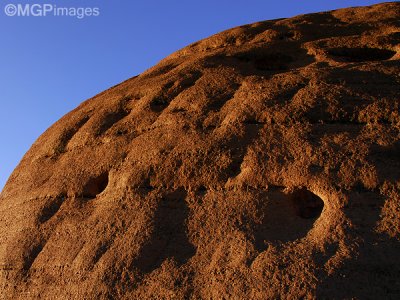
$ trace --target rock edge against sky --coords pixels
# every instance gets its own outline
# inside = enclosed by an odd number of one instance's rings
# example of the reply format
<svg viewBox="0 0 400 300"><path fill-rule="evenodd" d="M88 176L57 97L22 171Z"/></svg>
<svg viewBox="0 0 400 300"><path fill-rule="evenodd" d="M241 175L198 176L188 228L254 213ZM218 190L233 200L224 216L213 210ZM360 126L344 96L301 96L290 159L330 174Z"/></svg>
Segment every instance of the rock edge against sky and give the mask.
<svg viewBox="0 0 400 300"><path fill-rule="evenodd" d="M373 6L332 11L252 24L231 29L193 44L171 55L149 70L86 101L53 125L37 140L10 177L0 197L0 293L6 299L199 299L396 298L400 298L400 219L400 118L399 114L400 76L400 3L386 3Z"/></svg>

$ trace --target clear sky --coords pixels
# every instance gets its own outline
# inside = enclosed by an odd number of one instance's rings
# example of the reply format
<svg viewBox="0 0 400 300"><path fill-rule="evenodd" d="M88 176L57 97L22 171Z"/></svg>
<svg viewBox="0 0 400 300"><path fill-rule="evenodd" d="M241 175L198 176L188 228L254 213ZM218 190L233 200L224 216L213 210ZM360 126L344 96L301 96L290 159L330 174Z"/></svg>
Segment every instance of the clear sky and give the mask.
<svg viewBox="0 0 400 300"><path fill-rule="evenodd" d="M383 2L370 0L337 0L333 1L315 0L270 0L204 0L198 1L184 0L149 0L143 1L125 0L0 0L0 99L1 103L0 116L0 191L15 167L34 141L53 123L84 100L122 81L142 72L173 52L191 43L223 30L236 26L263 20L295 16L301 14L335 9L344 7L368 5ZM57 7L77 7L99 8L99 16L88 16L81 19L71 16L52 16L50 11L47 16L7 16L5 12L13 14L13 7L5 7L9 4L50 4ZM37 6L32 9L33 15L41 14Z"/></svg>

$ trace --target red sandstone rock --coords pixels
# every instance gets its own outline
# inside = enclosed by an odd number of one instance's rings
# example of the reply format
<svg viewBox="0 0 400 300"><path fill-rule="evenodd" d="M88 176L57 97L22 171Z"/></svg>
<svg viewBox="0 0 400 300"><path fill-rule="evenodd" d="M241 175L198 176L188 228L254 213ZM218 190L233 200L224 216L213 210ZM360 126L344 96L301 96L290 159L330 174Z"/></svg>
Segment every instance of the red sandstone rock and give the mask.
<svg viewBox="0 0 400 300"><path fill-rule="evenodd" d="M139 76L130 79L86 101L49 128L30 149L11 176L0 197L0 292L4 299L285 299L311 298L400 299L400 294L400 118L399 114L400 92L400 3L388 3L368 7L354 8L246 25L223 32L182 49Z"/></svg>

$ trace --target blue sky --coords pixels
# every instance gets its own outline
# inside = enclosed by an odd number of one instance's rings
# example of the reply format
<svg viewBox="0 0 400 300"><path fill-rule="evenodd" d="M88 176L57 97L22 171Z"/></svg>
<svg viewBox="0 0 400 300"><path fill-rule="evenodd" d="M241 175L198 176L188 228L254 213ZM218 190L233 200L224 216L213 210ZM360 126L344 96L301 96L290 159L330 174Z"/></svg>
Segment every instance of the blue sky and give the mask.
<svg viewBox="0 0 400 300"><path fill-rule="evenodd" d="M336 9L343 7L367 5L383 2L370 0L348 1L308 1L282 0L278 1L256 0L237 1L233 0L171 1L99 0L0 0L0 99L1 103L0 116L0 191L15 167L34 141L53 123L84 100L124 80L140 73L171 53L191 43L223 30L236 26L263 20L294 16L300 14ZM5 6L9 4L50 4L59 7L77 7L99 8L100 15L79 19L75 17L33 16L8 17L5 13Z"/></svg>

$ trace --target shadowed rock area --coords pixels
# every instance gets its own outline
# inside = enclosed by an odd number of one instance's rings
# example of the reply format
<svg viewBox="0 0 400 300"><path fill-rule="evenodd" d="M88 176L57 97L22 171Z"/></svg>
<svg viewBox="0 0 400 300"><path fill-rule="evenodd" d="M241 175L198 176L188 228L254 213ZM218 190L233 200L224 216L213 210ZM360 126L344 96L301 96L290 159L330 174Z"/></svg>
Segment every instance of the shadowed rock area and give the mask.
<svg viewBox="0 0 400 300"><path fill-rule="evenodd" d="M152 68L84 102L53 125L33 144L11 176L0 196L0 299L400 299L400 3L386 3L368 7L353 8L256 23L231 29L193 44L171 55Z"/></svg>

